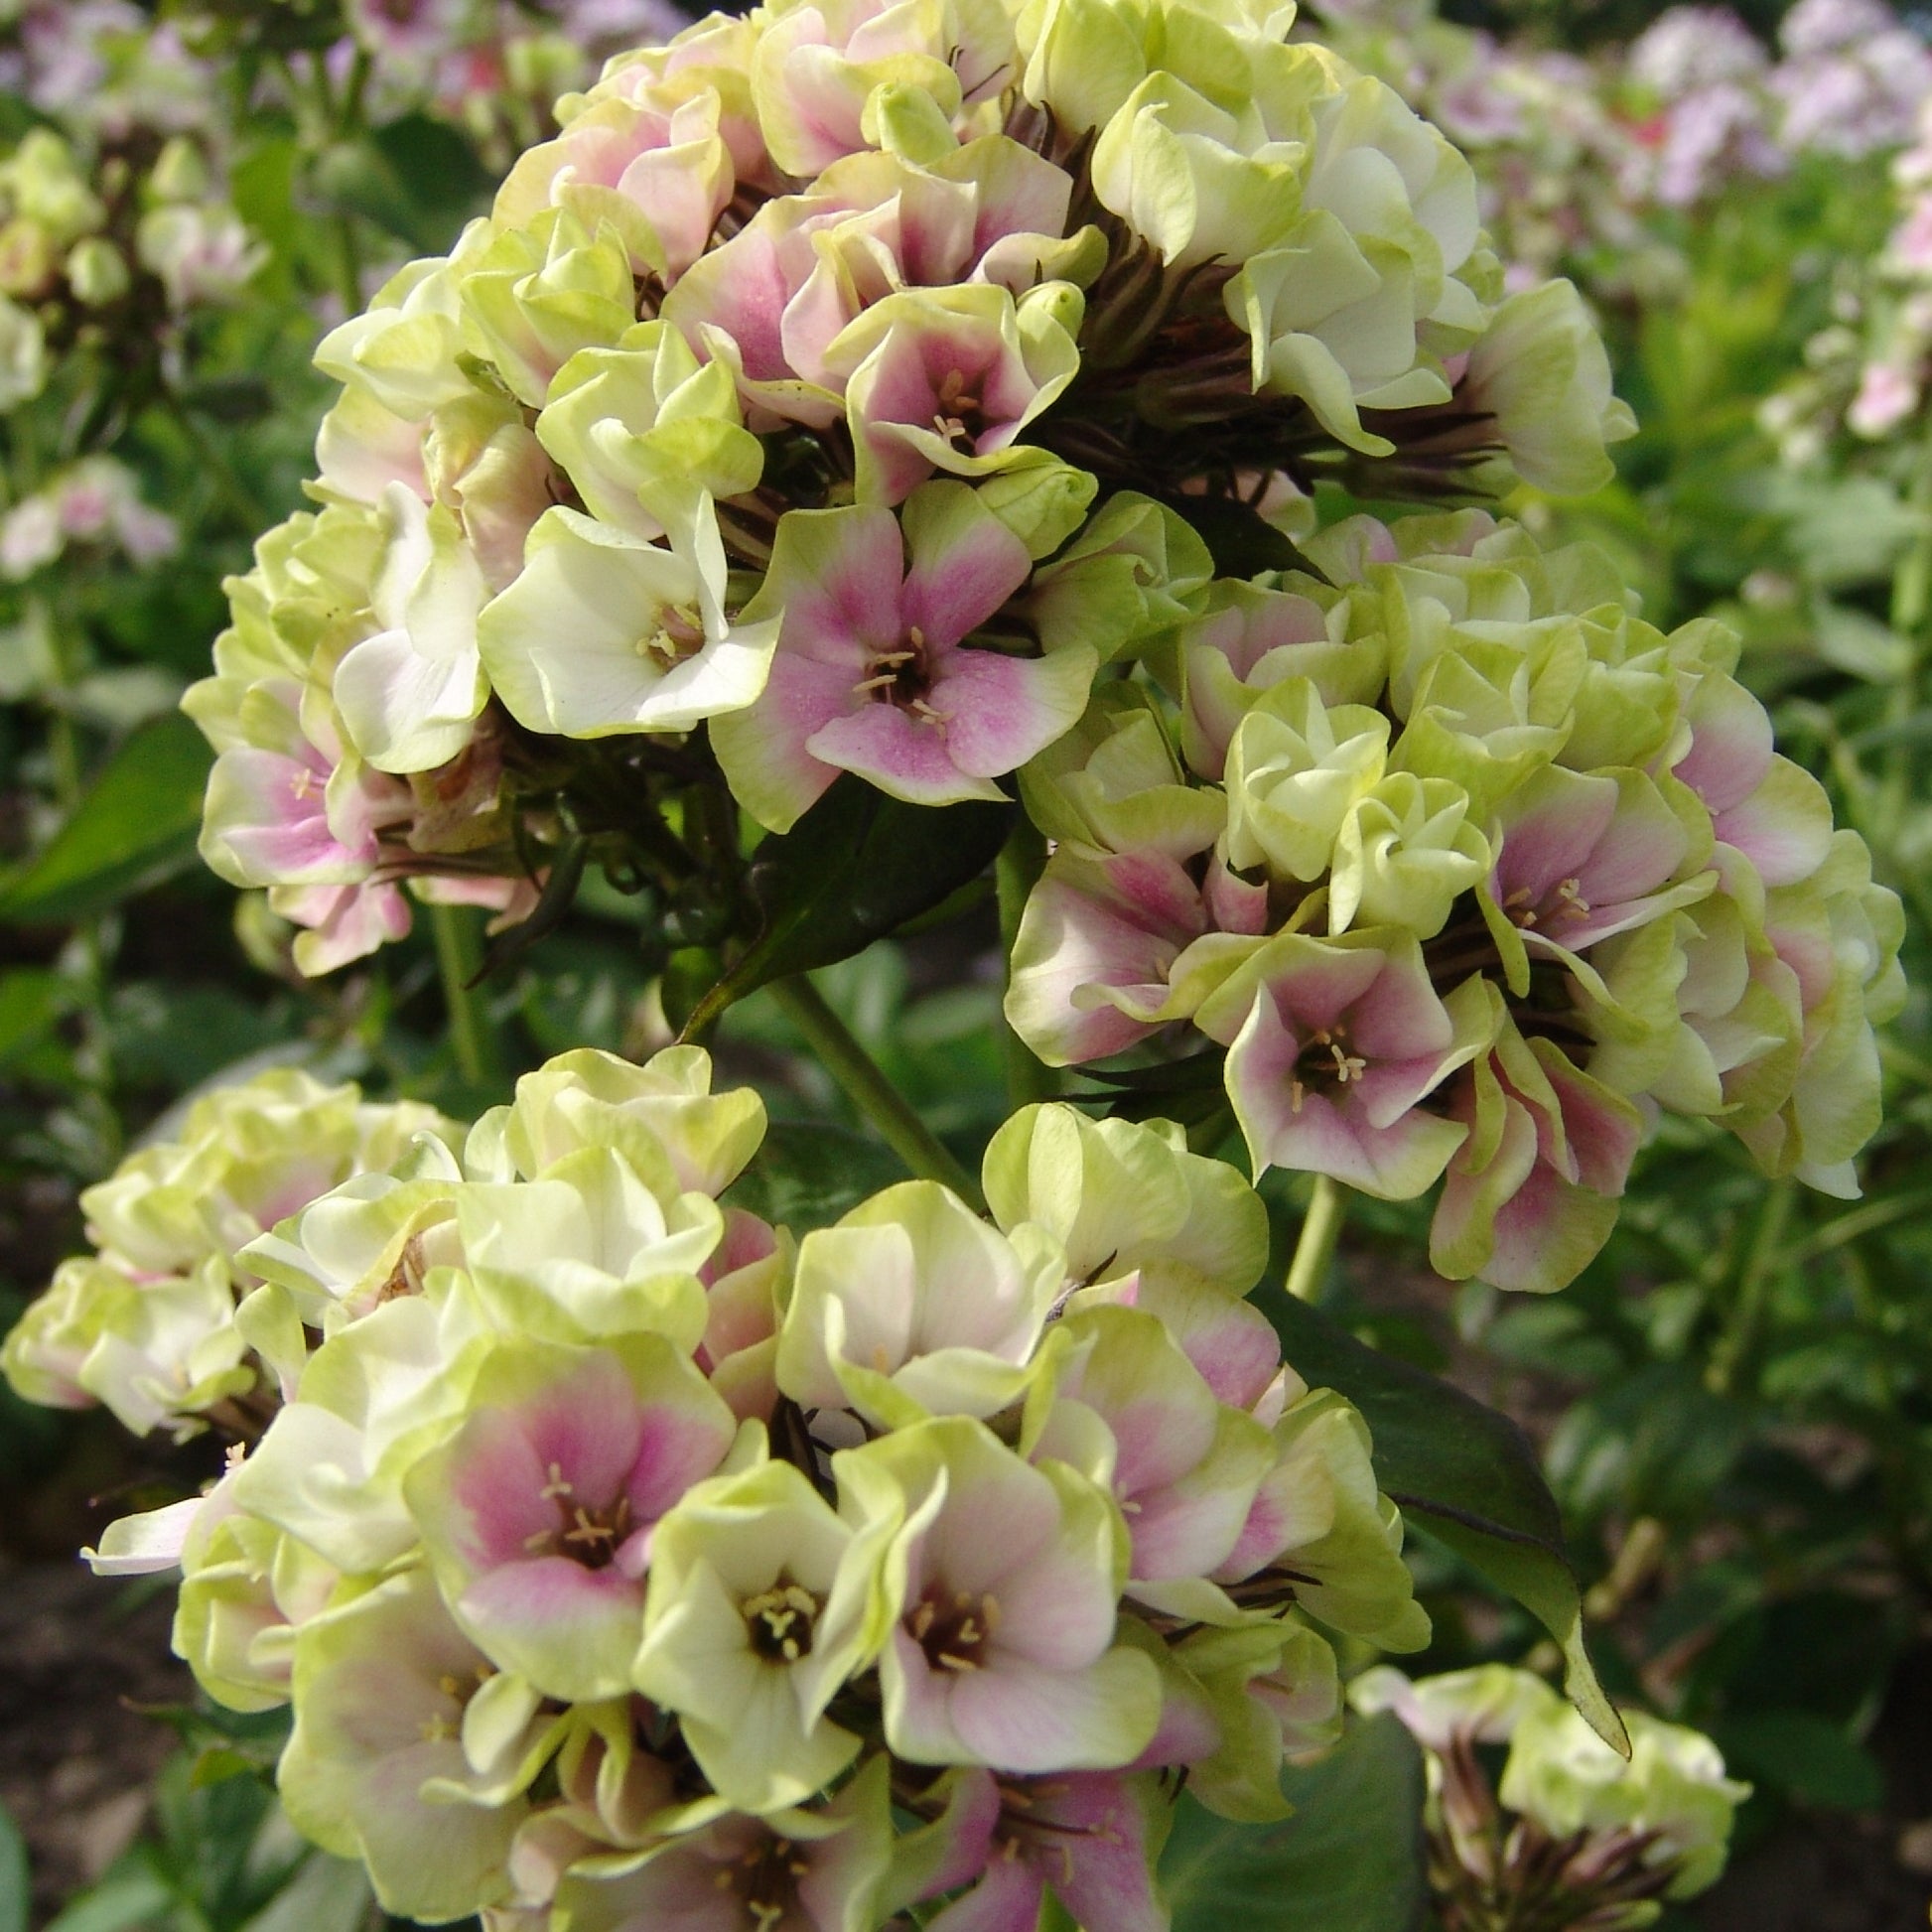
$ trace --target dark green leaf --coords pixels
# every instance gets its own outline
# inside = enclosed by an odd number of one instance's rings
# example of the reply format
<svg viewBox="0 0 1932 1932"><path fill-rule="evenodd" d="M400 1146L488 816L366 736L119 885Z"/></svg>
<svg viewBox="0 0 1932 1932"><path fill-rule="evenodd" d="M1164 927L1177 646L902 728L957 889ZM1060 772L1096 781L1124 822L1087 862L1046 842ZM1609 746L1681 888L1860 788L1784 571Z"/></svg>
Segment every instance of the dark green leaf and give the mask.
<svg viewBox="0 0 1932 1932"><path fill-rule="evenodd" d="M1312 568L1287 535L1263 519L1251 506L1236 499L1187 495L1169 499L1171 507L1192 527L1211 554L1217 576L1247 579L1264 572Z"/></svg>
<svg viewBox="0 0 1932 1932"><path fill-rule="evenodd" d="M733 1003L770 981L848 958L939 903L992 863L1004 841L1014 808L1003 804L973 802L938 808L915 807L891 798L854 777L842 776L789 833L761 844L751 867L750 886L760 912L759 932L736 964L697 1004L683 1030L687 1036L701 1036Z"/></svg>
<svg viewBox="0 0 1932 1932"><path fill-rule="evenodd" d="M1263 1299L1281 1334L1287 1359L1311 1384L1335 1388L1357 1406L1370 1427L1377 1479L1410 1520L1422 1526L1542 1621L1564 1651L1567 1693L1600 1736L1628 1754L1624 1728L1595 1676L1583 1642L1581 1593L1565 1548L1561 1518L1532 1447L1514 1422L1431 1374L1369 1348L1310 1305L1276 1293Z"/></svg>
<svg viewBox="0 0 1932 1932"><path fill-rule="evenodd" d="M1876 1810L1884 1801L1884 1777L1877 1762L1837 1725L1810 1712L1788 1711L1754 1711L1723 1720L1711 1727L1730 1774L1774 1787L1803 1802L1827 1808L1851 1811Z"/></svg>
<svg viewBox="0 0 1932 1932"><path fill-rule="evenodd" d="M1339 1747L1313 1767L1285 1769L1283 1786L1296 1815L1274 1825L1234 1824L1216 1817L1183 1794L1162 1862L1161 1876L1173 1908L1173 1932L1411 1932L1422 1923L1427 1894L1422 1823L1424 1782L1420 1751L1400 1722L1387 1714L1351 1723Z"/></svg>
<svg viewBox="0 0 1932 1932"><path fill-rule="evenodd" d="M140 729L123 744L61 830L39 856L0 885L0 919L21 922L69 922L95 915L173 874L192 861L211 755L198 730L187 718L172 714Z"/></svg>
<svg viewBox="0 0 1932 1932"><path fill-rule="evenodd" d="M30 1922L31 1882L26 1847L18 1829L4 1808L0 1808L0 1932L26 1932Z"/></svg>
<svg viewBox="0 0 1932 1932"><path fill-rule="evenodd" d="M21 969L0 976L0 1067L44 1040L69 1003L69 984L57 973L43 969Z"/></svg>
<svg viewBox="0 0 1932 1932"><path fill-rule="evenodd" d="M72 1900L49 1926L46 1932L130 1932L131 1928L149 1926L176 1901L172 1889L158 1872L146 1848L141 1848L117 1863L98 1883Z"/></svg>
<svg viewBox="0 0 1932 1932"><path fill-rule="evenodd" d="M849 1130L824 1123L778 1122L771 1125L757 1157L727 1194L727 1204L739 1206L801 1233L834 1222L869 1195L907 1177L903 1165L888 1149Z"/></svg>

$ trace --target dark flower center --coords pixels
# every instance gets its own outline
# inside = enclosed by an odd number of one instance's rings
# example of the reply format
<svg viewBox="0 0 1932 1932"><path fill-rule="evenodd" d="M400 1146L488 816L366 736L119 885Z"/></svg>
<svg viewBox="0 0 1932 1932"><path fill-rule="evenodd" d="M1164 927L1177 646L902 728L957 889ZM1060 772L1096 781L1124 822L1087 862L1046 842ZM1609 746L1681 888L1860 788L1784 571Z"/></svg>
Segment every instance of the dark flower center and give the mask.
<svg viewBox="0 0 1932 1932"><path fill-rule="evenodd" d="M943 1589L928 1589L905 1619L904 1627L923 1652L931 1669L964 1673L984 1667L985 1652L1000 1624L1000 1607L992 1592L956 1591L949 1596Z"/></svg>
<svg viewBox="0 0 1932 1932"><path fill-rule="evenodd" d="M1299 1115L1310 1093L1332 1095L1363 1079L1368 1063L1363 1057L1350 1051L1346 1030L1338 1024L1313 1031L1300 1049L1290 1087L1291 1111Z"/></svg>
<svg viewBox="0 0 1932 1932"><path fill-rule="evenodd" d="M817 1597L797 1584L784 1580L746 1600L742 1606L754 1652L765 1661L782 1665L792 1663L811 1653L816 1617L822 1605Z"/></svg>
<svg viewBox="0 0 1932 1932"><path fill-rule="evenodd" d="M533 1554L560 1554L595 1572L609 1566L634 1527L629 1497L623 1493L601 1505L590 1505L580 1498L558 1463L552 1462L542 1494L557 1506L559 1528L537 1532L527 1542Z"/></svg>

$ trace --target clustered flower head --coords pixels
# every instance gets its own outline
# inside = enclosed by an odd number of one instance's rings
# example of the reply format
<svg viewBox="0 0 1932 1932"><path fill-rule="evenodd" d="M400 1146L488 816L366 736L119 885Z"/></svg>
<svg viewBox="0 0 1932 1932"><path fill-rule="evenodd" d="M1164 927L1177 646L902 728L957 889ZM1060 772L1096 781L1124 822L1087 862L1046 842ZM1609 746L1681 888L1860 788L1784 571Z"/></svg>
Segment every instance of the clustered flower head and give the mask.
<svg viewBox="0 0 1932 1932"><path fill-rule="evenodd" d="M1526 1671L1490 1665L1415 1681L1389 1666L1373 1667L1350 1682L1347 1701L1360 1713L1392 1712L1424 1747L1429 1793L1426 1812L1433 1888L1445 1932L1632 1932L1657 1920L1665 1901L1684 1901L1708 1889L1723 1873L1734 1813L1751 1788L1728 1778L1717 1746L1700 1732L1632 1710L1622 1713L1632 1745L1627 1759L1610 1749L1545 1682ZM1499 1781L1492 1787L1478 1748L1507 1747Z"/></svg>
<svg viewBox="0 0 1932 1932"><path fill-rule="evenodd" d="M1823 788L1772 749L1769 719L1734 676L1736 638L1709 621L1665 635L1636 617L1605 559L1585 545L1543 553L1521 527L1468 511L1385 523L1354 517L1304 541L1309 568L1215 587L1144 656L1148 678L1102 689L1079 727L1022 772L1024 795L1054 849L1019 928L1007 1014L1049 1064L1086 1064L1150 1043L1179 1055L1214 1055L1254 1165L1312 1172L1384 1199L1414 1198L1442 1181L1430 1244L1437 1271L1524 1290L1561 1288L1602 1247L1644 1131L1664 1111L1722 1123L1767 1170L1840 1194L1856 1190L1851 1159L1877 1125L1880 1085L1871 1026L1897 1009L1902 915L1856 834L1834 828Z"/></svg>
<svg viewBox="0 0 1932 1932"><path fill-rule="evenodd" d="M1787 461L1798 465L1816 458L1841 424L1862 440L1880 443L1906 434L1921 417L1928 374L1932 372L1932 102L1920 113L1915 140L1891 160L1898 219L1875 258L1859 265L1858 281L1837 291L1834 321L1806 344L1806 368L1765 401L1761 414Z"/></svg>
<svg viewBox="0 0 1932 1932"><path fill-rule="evenodd" d="M31 401L47 386L58 358L77 347L169 356L180 326L191 313L231 302L267 259L267 248L214 189L202 147L186 135L176 137L142 170L116 152L91 160L60 133L44 126L31 132L0 160L0 414Z"/></svg>
<svg viewBox="0 0 1932 1932"><path fill-rule="evenodd" d="M1336 1639L1414 1650L1428 1639L1358 1413L1283 1364L1273 1330L1244 1298L1267 1259L1265 1211L1232 1169L1186 1152L1180 1132L1039 1104L1008 1121L986 1156L987 1218L935 1182L906 1181L798 1238L721 1200L763 1138L764 1108L750 1090L713 1092L707 1054L675 1046L640 1067L589 1049L549 1062L470 1130L276 1073L203 1101L184 1140L148 1149L86 1202L102 1254L69 1266L8 1343L14 1386L40 1401L103 1395L134 1425L245 1410L256 1422L209 1492L109 1527L93 1560L108 1575L181 1568L175 1643L211 1697L244 1712L293 1705L277 1781L290 1818L330 1852L363 1861L386 1908L431 1923L483 1911L491 1926L866 1930L922 1901L933 1924L1032 1928L1047 1886L1093 1927L1164 1925L1151 1873L1178 1771L1201 1802L1235 1820L1283 1817L1280 1765L1317 1755L1340 1731ZM202 1322L184 1361L173 1336Z"/></svg>
<svg viewBox="0 0 1932 1932"><path fill-rule="evenodd" d="M119 554L140 568L174 555L181 544L177 520L143 501L135 473L111 457L95 454L69 467L41 488L22 498L0 517L0 577L21 582L77 547L98 553Z"/></svg>
<svg viewBox="0 0 1932 1932"><path fill-rule="evenodd" d="M458 1127L419 1103L366 1104L353 1085L330 1087L291 1067L212 1091L192 1104L171 1135L151 1140L80 1197L94 1253L67 1262L6 1338L0 1364L18 1395L49 1407L81 1408L102 1404L136 1435L162 1427L181 1437L205 1428L210 1414L232 1421L253 1396L258 1378L236 1311L261 1279L240 1251L310 1200L357 1174L386 1170L407 1154L420 1136L455 1138Z"/></svg>
<svg viewBox="0 0 1932 1932"><path fill-rule="evenodd" d="M1836 167L1905 145L1932 90L1932 57L1919 34L1884 0L1804 0L1784 15L1775 51L1729 6L1681 4L1664 10L1627 46L1608 44L1586 57L1521 38L1502 42L1444 20L1327 0L1317 8L1343 54L1394 81L1471 155L1479 179L1483 219L1513 289L1569 265L1595 292L1633 293L1650 305L1680 292L1690 269L1673 226L1654 219L1656 211L1697 207L1735 185L1781 178L1810 163Z"/></svg>
<svg viewBox="0 0 1932 1932"><path fill-rule="evenodd" d="M301 963L318 972L368 952L408 922L400 888L469 894L515 913L581 850L628 884L724 811L782 833L845 773L918 807L996 798L1180 617L1230 588L1201 530L1277 556L1320 476L1364 479L1378 490L1594 486L1628 421L1574 291L1549 283L1504 301L1466 161L1389 87L1313 42L1289 42L1290 11L1252 0L1210 9L1152 0L981 7L844 0L719 15L611 63L597 86L560 103L561 134L529 150L447 257L413 263L322 344L318 364L344 386L318 440L318 506L265 538L195 711L217 749L204 852L235 884L266 888L308 936Z"/></svg>

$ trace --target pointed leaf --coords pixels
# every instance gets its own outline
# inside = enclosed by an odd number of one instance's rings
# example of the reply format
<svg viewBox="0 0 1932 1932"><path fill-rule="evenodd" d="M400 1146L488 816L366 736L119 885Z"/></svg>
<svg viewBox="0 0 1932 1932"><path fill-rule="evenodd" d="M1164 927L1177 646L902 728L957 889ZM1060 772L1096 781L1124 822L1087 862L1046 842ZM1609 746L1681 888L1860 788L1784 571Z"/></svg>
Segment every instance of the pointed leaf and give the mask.
<svg viewBox="0 0 1932 1932"><path fill-rule="evenodd" d="M977 802L934 808L902 804L850 775L841 777L789 833L765 840L753 859L749 883L760 914L759 931L737 962L697 1005L683 1029L686 1037L701 1037L733 1003L771 981L851 957L941 902L991 864L1004 842L1014 811L1009 805Z"/></svg>
<svg viewBox="0 0 1932 1932"><path fill-rule="evenodd" d="M1421 1925L1427 1894L1423 1829L1424 1779L1420 1751L1400 1722L1386 1714L1351 1722L1337 1748L1313 1766L1284 1769L1282 1786L1296 1813L1278 1824L1260 1826L1223 1821L1183 1794L1162 1859L1161 1877L1173 1909L1173 1932L1410 1932Z"/></svg>
<svg viewBox="0 0 1932 1932"><path fill-rule="evenodd" d="M1565 1690L1597 1734L1627 1757L1629 1746L1624 1726L1598 1682L1584 1645L1581 1591L1565 1548L1561 1517L1530 1443L1514 1422L1440 1379L1366 1346L1314 1308L1277 1293L1261 1298L1283 1338L1285 1357L1311 1385L1333 1387L1355 1404L1370 1427L1377 1480L1408 1518L1445 1543L1489 1582L1536 1615L1560 1645L1566 1662Z"/></svg>
<svg viewBox="0 0 1932 1932"><path fill-rule="evenodd" d="M211 754L197 728L186 717L171 714L141 728L125 741L46 849L0 885L0 919L19 922L69 922L93 916L186 867L193 859Z"/></svg>

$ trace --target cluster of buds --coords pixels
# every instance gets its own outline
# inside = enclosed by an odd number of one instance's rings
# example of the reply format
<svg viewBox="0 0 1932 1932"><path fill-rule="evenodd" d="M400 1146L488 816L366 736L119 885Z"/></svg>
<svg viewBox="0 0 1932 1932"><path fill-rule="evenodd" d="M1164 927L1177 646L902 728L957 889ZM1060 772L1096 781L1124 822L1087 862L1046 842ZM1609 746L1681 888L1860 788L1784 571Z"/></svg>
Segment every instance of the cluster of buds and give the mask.
<svg viewBox="0 0 1932 1932"><path fill-rule="evenodd" d="M211 1696L240 1711L294 1707L277 1780L290 1818L327 1849L364 1862L387 1909L432 1922L483 1912L489 1926L863 1932L925 1900L932 1925L1032 1928L1047 1886L1088 1926L1155 1929L1166 1922L1151 1873L1178 1772L1199 1801L1236 1820L1284 1817L1280 1766L1319 1754L1342 1725L1334 1638L1416 1650L1428 1637L1358 1413L1283 1364L1274 1331L1244 1298L1267 1259L1265 1210L1232 1169L1186 1152L1178 1131L1035 1105L1006 1123L986 1155L987 1217L932 1181L895 1185L800 1239L719 1199L759 1148L765 1112L752 1091L713 1092L707 1055L676 1046L641 1067L587 1049L550 1062L471 1130L275 1074L203 1103L186 1142L149 1150L86 1201L106 1253L69 1266L8 1344L15 1388L40 1401L103 1394L133 1426L202 1413L240 1431L226 1471L207 1494L109 1527L93 1560L107 1575L182 1569L175 1643ZM152 1336L195 1292L222 1312L179 1366L130 1334L121 1308L153 1303ZM113 1325L76 1361L101 1276Z"/></svg>
<svg viewBox="0 0 1932 1932"><path fill-rule="evenodd" d="M145 368L166 349L167 332L156 328L157 315L180 322L194 311L230 302L265 261L268 252L230 206L214 197L202 151L186 136L171 141L145 171L114 154L91 167L61 134L43 127L30 133L0 163L0 412L33 400L48 383L53 361L70 348L88 349L132 368Z"/></svg>
<svg viewBox="0 0 1932 1932"><path fill-rule="evenodd" d="M1608 1747L1542 1680L1524 1671L1491 1665L1418 1681L1384 1665L1364 1672L1349 1685L1349 1703L1361 1713L1393 1712L1424 1747L1432 1887L1444 1932L1635 1932L1660 1917L1664 1901L1684 1901L1708 1889L1723 1872L1734 1813L1751 1788L1727 1778L1718 1747L1702 1733L1634 1710L1622 1713L1632 1746L1627 1760ZM1507 1746L1507 1758L1493 1789L1478 1748Z"/></svg>
<svg viewBox="0 0 1932 1932"><path fill-rule="evenodd" d="M60 1409L103 1405L135 1435L163 1427L179 1436L205 1429L210 1416L234 1425L258 1409L258 1374L235 1320L238 1302L258 1283L238 1253L308 1201L358 1174L390 1169L426 1133L454 1139L459 1129L417 1103L365 1104L354 1086L327 1088L297 1069L280 1069L207 1095L190 1106L174 1137L153 1140L81 1196L93 1253L68 1262L7 1337L0 1366L23 1399Z"/></svg>
<svg viewBox="0 0 1932 1932"><path fill-rule="evenodd" d="M225 879L270 890L311 936L302 963L322 971L393 937L407 917L397 882L567 879L585 849L620 878L686 877L741 849L737 813L782 832L845 771L917 806L1006 796L1012 774L1080 720L1095 682L1208 594L1215 570L1194 529L1219 531L1229 556L1286 549L1262 510L1299 504L1319 476L1368 477L1379 495L1528 483L1571 489L1608 475L1603 442L1628 430L1598 344L1565 284L1501 296L1467 162L1389 88L1313 43L1288 43L1288 9L1114 0L1098 5L884 7L846 0L714 17L612 64L591 92L561 102L562 133L527 153L448 257L414 263L321 345L319 365L344 385L318 442L320 511L274 532L235 593L236 626L216 649L219 677L190 704L218 749L204 852Z"/></svg>
<svg viewBox="0 0 1932 1932"><path fill-rule="evenodd" d="M1774 752L1764 709L1733 677L1737 639L1707 621L1664 634L1635 617L1606 559L1585 545L1543 553L1523 530L1471 509L1441 517L1344 520L1305 542L1311 569L1220 586L1144 658L1148 679L1103 688L1081 726L1022 772L1023 795L1054 849L1019 926L1007 1012L1018 1033L1051 1065L1086 1064L1153 1041L1198 1064L1202 1084L1222 1083L1256 1167L1309 1171L1385 1199L1415 1198L1443 1179L1430 1248L1438 1272L1523 1290L1561 1288L1602 1247L1645 1126L1662 1110L1723 1123L1768 1171L1841 1195L1857 1191L1851 1159L1878 1124L1879 1075L1871 1025L1897 1010L1902 911L1813 778Z"/></svg>

